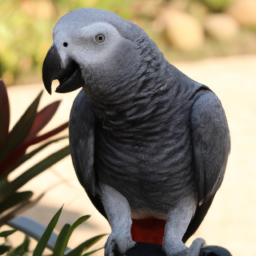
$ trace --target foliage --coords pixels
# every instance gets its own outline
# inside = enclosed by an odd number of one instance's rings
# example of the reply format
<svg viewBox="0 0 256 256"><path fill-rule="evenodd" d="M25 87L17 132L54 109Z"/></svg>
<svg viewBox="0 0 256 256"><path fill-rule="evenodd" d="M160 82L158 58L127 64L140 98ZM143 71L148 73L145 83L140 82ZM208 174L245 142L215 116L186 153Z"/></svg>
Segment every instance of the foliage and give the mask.
<svg viewBox="0 0 256 256"><path fill-rule="evenodd" d="M69 154L69 147L67 146L44 159L24 172L12 181L9 181L8 177L15 169L46 147L51 144L60 140L67 138L66 136L50 140L49 139L69 126L67 122L47 133L37 136L37 134L41 131L54 115L61 101L57 101L47 106L39 112L37 112L38 105L42 94L42 91L32 103L14 126L10 132L9 130L10 112L8 95L3 81L0 78L0 226L12 218L34 204L40 199L42 195L32 201L33 191L26 191L18 192L16 191L33 178ZM37 148L26 154L28 147L44 142L43 146L40 144Z"/></svg>
<svg viewBox="0 0 256 256"><path fill-rule="evenodd" d="M67 251L67 245L70 238L73 232L79 225L88 220L90 216L86 215L78 219L73 225L65 224L59 234L52 253L51 256L88 256L103 248L101 248L89 252L85 252L105 235L99 235L91 238L85 241L72 250ZM25 256L29 251L30 239L26 234L22 243L18 247L14 248L8 244L8 237L13 234L17 230L10 230L8 231L4 231L0 233L0 237L5 237L5 243L0 246L0 255L8 252L8 256ZM58 221L62 211L62 206L54 216L48 225L33 251L33 256L42 256L43 253L47 245L47 243Z"/></svg>
<svg viewBox="0 0 256 256"><path fill-rule="evenodd" d="M32 5L28 6L28 1L23 1L10 0L6 1L0 1L0 13L1 18L0 27L0 35L1 39L0 46L1 70L0 76L9 84L13 83L14 79L21 76L22 73L25 78L30 73L30 69L39 74L41 67L42 60L50 43L50 35L51 33L53 20L51 20L51 14L47 14L43 10L45 9L44 4L38 6L37 8L33 9L33 5L35 5L35 1L30 1Z"/></svg>
<svg viewBox="0 0 256 256"><path fill-rule="evenodd" d="M53 28L58 19L66 13L74 9L84 7L92 7L101 8L114 11L125 18L129 18L131 14L131 9L125 7L135 0L118 1L116 0L98 0L73 0L69 1L57 0L41 0L37 1L33 0L9 0L7 1L0 1L0 39L0 75L6 82L9 85L20 81L27 82L27 77L33 80L33 76L37 79L41 72L41 67L47 51L50 47L52 40L51 36Z"/></svg>
<svg viewBox="0 0 256 256"><path fill-rule="evenodd" d="M211 10L216 11L221 11L227 7L227 6L233 2L235 1L233 0L202 0L202 2L204 2Z"/></svg>

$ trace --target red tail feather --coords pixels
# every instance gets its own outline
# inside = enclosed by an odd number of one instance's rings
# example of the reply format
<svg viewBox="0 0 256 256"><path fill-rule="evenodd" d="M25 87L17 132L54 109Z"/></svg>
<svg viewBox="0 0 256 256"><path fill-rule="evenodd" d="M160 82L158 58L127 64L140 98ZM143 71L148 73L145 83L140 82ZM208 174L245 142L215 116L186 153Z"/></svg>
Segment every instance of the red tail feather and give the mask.
<svg viewBox="0 0 256 256"><path fill-rule="evenodd" d="M132 239L137 242L144 242L158 244L162 245L163 241L164 232L164 228L166 223L166 221L154 218L150 218L146 219L138 219L140 220L134 219L133 222L131 230L132 238Z"/></svg>

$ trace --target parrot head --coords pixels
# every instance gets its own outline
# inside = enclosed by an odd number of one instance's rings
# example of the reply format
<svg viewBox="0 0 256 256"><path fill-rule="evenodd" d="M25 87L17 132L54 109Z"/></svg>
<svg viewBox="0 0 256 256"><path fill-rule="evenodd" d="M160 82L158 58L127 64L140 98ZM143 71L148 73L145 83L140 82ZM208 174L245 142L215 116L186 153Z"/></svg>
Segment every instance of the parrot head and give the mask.
<svg viewBox="0 0 256 256"><path fill-rule="evenodd" d="M58 79L60 83L55 92L65 93L73 91L81 87L99 91L97 92L111 90L111 86L118 83L123 84L127 84L133 78L140 68L141 64L141 50L137 43L143 38L148 41L149 39L145 32L138 26L130 22L125 20L113 13L99 9L89 8L83 8L72 11L63 16L57 23L53 32L53 43L47 54L43 64L43 80L46 90L51 94L52 81Z"/></svg>

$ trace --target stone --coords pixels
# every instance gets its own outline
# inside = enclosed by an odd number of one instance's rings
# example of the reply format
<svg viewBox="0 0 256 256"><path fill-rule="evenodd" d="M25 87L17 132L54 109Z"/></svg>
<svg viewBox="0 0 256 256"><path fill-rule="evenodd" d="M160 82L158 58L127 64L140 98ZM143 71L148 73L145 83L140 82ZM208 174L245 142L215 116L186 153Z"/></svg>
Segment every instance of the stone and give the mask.
<svg viewBox="0 0 256 256"><path fill-rule="evenodd" d="M231 38L235 36L239 31L239 26L236 20L230 16L226 14L210 14L206 19L204 23L204 26L207 33L208 34L212 37L218 40L226 40Z"/></svg>
<svg viewBox="0 0 256 256"><path fill-rule="evenodd" d="M55 14L55 9L51 1L42 1L38 2L34 1L29 1L25 0L21 2L21 8L29 15L43 19L51 19Z"/></svg>
<svg viewBox="0 0 256 256"><path fill-rule="evenodd" d="M136 16L140 16L147 17L152 19L156 16L159 9L162 3L161 0L147 0L143 1L137 1L133 3L131 7L132 9L133 14Z"/></svg>
<svg viewBox="0 0 256 256"><path fill-rule="evenodd" d="M162 10L162 20L164 21L166 34L168 40L171 44L179 49L186 51L192 51L197 49L203 45L204 41L204 33L203 28L199 22L199 21L189 14L184 12L173 9Z"/></svg>
<svg viewBox="0 0 256 256"><path fill-rule="evenodd" d="M237 20L237 22L243 26L251 26L256 25L256 0L238 0L231 4L230 4L226 10L226 14L227 13L235 19Z"/></svg>

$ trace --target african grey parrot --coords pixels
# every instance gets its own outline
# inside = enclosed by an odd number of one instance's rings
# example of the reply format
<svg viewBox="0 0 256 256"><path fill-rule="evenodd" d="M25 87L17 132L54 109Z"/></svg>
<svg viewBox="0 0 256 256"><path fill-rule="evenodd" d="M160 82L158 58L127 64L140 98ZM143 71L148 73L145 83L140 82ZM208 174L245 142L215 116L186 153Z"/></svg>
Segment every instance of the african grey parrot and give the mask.
<svg viewBox="0 0 256 256"><path fill-rule="evenodd" d="M58 79L60 84L55 91L62 93L69 92L82 87L73 104L70 117L70 147L73 164L78 178L93 203L100 212L107 217L112 229L105 247L105 256L113 256L117 247L119 253L124 254L135 245L135 241L163 243L163 249L167 256L197 256L204 243L203 239L196 239L188 249L184 243L196 230L204 218L211 204L215 194L222 182L230 149L230 139L227 121L221 103L215 94L207 87L190 79L167 61L156 45L140 27L119 17L113 13L98 9L82 8L68 13L57 22L53 32L53 44L46 56L43 66L43 80L47 91L51 93L52 80Z"/></svg>

